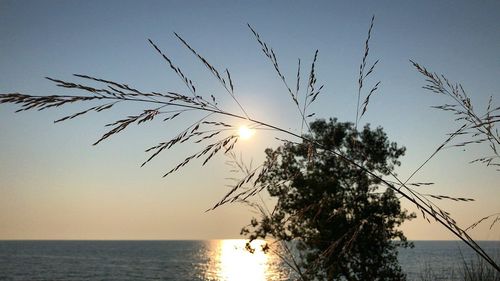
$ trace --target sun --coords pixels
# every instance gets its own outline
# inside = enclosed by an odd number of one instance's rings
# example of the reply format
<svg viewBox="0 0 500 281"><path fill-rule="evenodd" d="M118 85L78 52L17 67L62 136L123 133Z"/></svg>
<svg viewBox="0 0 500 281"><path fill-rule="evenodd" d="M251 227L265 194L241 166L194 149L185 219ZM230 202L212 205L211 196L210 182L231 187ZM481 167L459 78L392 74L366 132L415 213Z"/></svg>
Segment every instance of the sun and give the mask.
<svg viewBox="0 0 500 281"><path fill-rule="evenodd" d="M243 125L239 128L239 136L240 138L245 140L251 138L253 136L254 132L254 130L248 128L247 126Z"/></svg>

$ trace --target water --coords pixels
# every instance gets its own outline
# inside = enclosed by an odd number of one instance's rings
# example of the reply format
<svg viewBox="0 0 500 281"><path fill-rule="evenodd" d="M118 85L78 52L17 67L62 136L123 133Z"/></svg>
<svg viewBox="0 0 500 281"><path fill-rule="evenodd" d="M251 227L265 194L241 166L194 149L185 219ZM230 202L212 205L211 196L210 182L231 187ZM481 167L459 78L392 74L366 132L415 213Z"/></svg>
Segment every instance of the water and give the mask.
<svg viewBox="0 0 500 281"><path fill-rule="evenodd" d="M437 281L459 280L462 275L462 269L464 261L469 264L472 262L477 263L479 260L477 254L462 242L456 241L414 241L415 248L411 249L400 249L398 258L402 267L407 274L409 280L420 280L421 275L425 273L426 270L432 272L432 280ZM499 263L500 261L500 241L479 241L478 244L493 258Z"/></svg>
<svg viewBox="0 0 500 281"><path fill-rule="evenodd" d="M0 280L180 280L246 280L250 281L269 280L288 280L288 270L276 256L264 254L261 250L252 255L244 249L245 240L218 240L214 241L0 241Z"/></svg>
<svg viewBox="0 0 500 281"><path fill-rule="evenodd" d="M238 281L289 280L290 271L275 254L265 254L260 251L251 254L244 250L245 240L215 240L211 241L0 241L0 280L179 280L213 280ZM474 259L473 254L460 243L452 241L415 241L415 249L405 249L400 252L400 263L408 274L409 280L417 280L425 267L430 267L435 274L436 280L447 280L453 270L456 274L463 259L467 260ZM481 242L482 246L494 255L500 254L500 241L494 242Z"/></svg>

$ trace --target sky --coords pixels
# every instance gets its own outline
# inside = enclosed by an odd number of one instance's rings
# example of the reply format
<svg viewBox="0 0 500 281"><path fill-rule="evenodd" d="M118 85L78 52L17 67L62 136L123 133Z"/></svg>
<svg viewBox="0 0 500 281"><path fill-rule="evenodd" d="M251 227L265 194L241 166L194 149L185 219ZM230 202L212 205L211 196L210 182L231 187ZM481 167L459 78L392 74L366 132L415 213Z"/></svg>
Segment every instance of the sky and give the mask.
<svg viewBox="0 0 500 281"><path fill-rule="evenodd" d="M430 107L450 102L446 98L423 90L424 78L409 64L411 59L463 85L478 111L483 113L490 95L499 102L500 1L137 1L0 1L0 93L18 92L35 95L69 94L74 92L57 87L43 77L82 82L71 75L77 73L123 82L145 91L185 91L182 83L146 41L149 37L180 66L205 94L214 94L228 111L238 112L238 108L203 66L174 36L175 31L219 69L230 69L237 97L251 117L300 133L300 119L284 87L247 26L251 25L276 52L283 74L294 82L298 57L302 62L302 76L304 81L315 50L319 50L316 68L318 83L326 85L312 109L319 118L337 117L340 121L353 121L356 114L357 78L371 16L376 15L370 46L370 61L380 60L368 84L382 81L379 90L370 100L368 111L360 122L383 127L390 139L408 148L396 173L406 179L446 138L446 134L459 127L451 115ZM164 153L144 167L139 166L147 157L145 149L172 137L196 117L190 116L170 123L156 122L142 126L135 126L95 146L91 146L105 131L104 125L137 112L137 107L125 105L110 111L55 124L54 120L83 108L77 106L39 112L14 113L16 106L0 105L0 239L210 239L239 238L240 229L256 214L244 205L225 206L210 212L205 212L228 191L229 168L224 156L217 157L206 166L194 163L166 178L161 176L195 150L189 144ZM486 215L500 211L500 173L491 168L468 162L491 152L485 146L471 146L464 149L447 149L437 155L414 177L414 181L435 182L431 187L420 187L420 192L475 198L474 202L438 202L464 228ZM258 131L248 140L239 142L236 151L246 161L263 162L265 148L279 145L273 132ZM455 238L436 223L428 223L420 217L401 226L410 240L443 240ZM482 225L471 232L473 238L481 240L500 240L500 226ZM411 211L416 210L408 202L402 201L403 206Z"/></svg>

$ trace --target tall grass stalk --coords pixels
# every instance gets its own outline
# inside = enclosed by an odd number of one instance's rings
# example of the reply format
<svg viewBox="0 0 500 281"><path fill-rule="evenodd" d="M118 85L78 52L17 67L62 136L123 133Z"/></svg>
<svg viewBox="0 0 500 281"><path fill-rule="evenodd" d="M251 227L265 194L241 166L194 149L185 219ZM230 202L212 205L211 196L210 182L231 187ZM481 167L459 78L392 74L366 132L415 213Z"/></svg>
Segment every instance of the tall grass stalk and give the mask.
<svg viewBox="0 0 500 281"><path fill-rule="evenodd" d="M0 94L0 104L15 104L19 106L17 112L29 110L43 110L73 104L94 104L83 110L56 120L55 122L66 121L93 112L102 112L126 103L142 104L146 108L140 112L132 113L105 126L111 128L97 140L94 146L128 128L132 124L141 124L158 119L167 122L179 119L186 115L200 115L199 119L179 132L174 138L162 141L146 150L149 155L142 165L146 165L161 153L177 147L178 144L186 142L194 144L201 143L206 147L191 154L164 173L164 177L179 170L193 161L199 158L203 166L216 155L230 153L236 146L239 138L235 121L246 120L253 129L260 130L270 130L282 133L285 137L284 142L295 138L309 143L312 154L316 148L324 149L321 144L293 131L263 121L258 117L250 116L238 99L230 71L226 68L223 72L214 66L182 37L175 33L175 37L191 52L219 83L227 96L238 105L238 111L230 111L221 107L217 101L223 96L208 95L196 87L188 75L150 38L149 43L175 75L179 77L185 87L185 92L161 91L146 92L132 87L127 84L81 74L73 74L79 82L73 82L47 77L48 80L63 88L83 92L79 95L31 95L19 93ZM341 151L326 150L377 180L386 187L391 189L417 207L425 218L434 220L474 250L488 264L500 273L500 267L456 222L449 213L439 207L433 200L471 201L467 198L455 198L450 196L421 194L412 187L431 183L411 183L397 177L392 181L372 172ZM292 90L279 65L276 53L249 24L249 29L255 37L264 54L271 62L274 70L286 89L301 117L301 126L308 126L308 119L315 114L308 111L310 105L317 100L324 86L316 86L315 66L317 62L318 50L314 54L305 90L300 93L300 59L296 80L296 90ZM244 201L259 194L266 187L261 185L261 179L266 170L261 167L250 171L230 189L222 199L213 206L214 209L228 203ZM374 72L378 60L368 67L369 44L374 20L372 17L359 74L356 115L356 125L366 111L371 96L378 89L379 81L363 96L365 79ZM489 133L488 125L477 119L474 128Z"/></svg>

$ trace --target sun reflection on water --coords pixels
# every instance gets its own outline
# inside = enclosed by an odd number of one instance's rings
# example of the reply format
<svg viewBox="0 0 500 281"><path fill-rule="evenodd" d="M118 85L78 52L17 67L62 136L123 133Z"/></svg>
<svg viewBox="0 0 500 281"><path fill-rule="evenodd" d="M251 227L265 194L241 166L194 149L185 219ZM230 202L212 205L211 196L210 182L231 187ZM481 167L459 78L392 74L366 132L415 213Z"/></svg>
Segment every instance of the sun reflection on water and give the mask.
<svg viewBox="0 0 500 281"><path fill-rule="evenodd" d="M217 272L217 280L232 281L263 281L267 280L266 276L269 270L268 257L261 249L261 246L265 244L265 241L257 240L252 242L251 246L255 249L254 253L248 252L245 248L246 240L219 240L218 254L214 265L218 267L215 271Z"/></svg>

